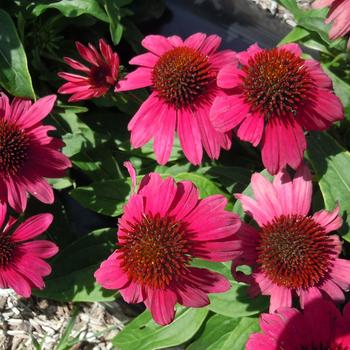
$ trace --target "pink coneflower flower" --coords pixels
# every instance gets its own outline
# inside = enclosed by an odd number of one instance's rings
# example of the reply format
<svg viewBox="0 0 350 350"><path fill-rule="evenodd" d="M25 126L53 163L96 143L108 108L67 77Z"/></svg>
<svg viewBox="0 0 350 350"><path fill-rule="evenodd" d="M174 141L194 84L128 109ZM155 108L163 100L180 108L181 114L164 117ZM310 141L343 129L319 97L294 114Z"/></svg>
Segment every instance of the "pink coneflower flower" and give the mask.
<svg viewBox="0 0 350 350"><path fill-rule="evenodd" d="M11 288L18 294L25 297L30 297L32 288L43 289L45 285L42 277L51 274L51 266L43 260L49 258L58 253L58 247L52 242L45 240L37 240L28 242L24 242L35 237L47 230L53 219L52 214L40 214L32 217L20 224L16 226L16 220L10 216L8 223L3 227L6 215L6 204L0 204L0 226L1 230L0 237L0 288Z"/></svg>
<svg viewBox="0 0 350 350"><path fill-rule="evenodd" d="M8 203L14 209L19 212L24 212L26 205L28 192L44 203L53 203L54 199L53 190L44 178L59 178L65 176L65 169L71 165L70 160L59 151L64 144L61 140L48 136L47 132L56 129L52 126L42 124L42 120L51 112L56 99L55 94L40 99L33 104L28 100L14 98L10 106L8 97L4 93L0 93L0 200Z"/></svg>
<svg viewBox="0 0 350 350"><path fill-rule="evenodd" d="M307 167L303 165L297 171L292 181L286 171L280 173L274 178L273 185L261 175L257 173L252 176L251 182L255 200L242 194L235 195L241 202L244 210L252 216L259 226L259 230L247 225L243 226L238 236L242 247L237 250L237 257L233 259L232 272L237 279L251 285L250 292L252 296L257 294L270 295L270 313L282 306L288 307L292 306L292 296L299 296L301 307L306 303L316 298L326 296L337 302L344 302L343 290L348 290L350 283L350 261L338 258L341 251L341 244L338 236L328 234L342 226L342 219L338 216L339 208L331 212L323 210L309 216L312 193L311 174ZM236 271L236 267L243 264L252 266L252 274L248 276Z"/></svg>
<svg viewBox="0 0 350 350"><path fill-rule="evenodd" d="M69 99L69 102L73 102L81 100L85 100L102 96L106 94L112 86L113 87L118 79L119 69L119 58L118 54L113 52L110 46L102 39L100 39L99 44L100 54L93 45L88 44L88 48L79 42L76 42L77 49L81 57L91 65L89 67L73 59L66 57L64 59L67 64L74 69L84 72L87 75L80 75L64 72L59 72L58 76L68 81L59 88L58 92L62 94L73 94Z"/></svg>
<svg viewBox="0 0 350 350"><path fill-rule="evenodd" d="M342 37L350 32L350 0L316 0L312 6L317 9L330 6L330 10L327 17L325 23L328 24L333 22L333 24L329 34L330 39L336 39ZM350 50L350 38L347 45Z"/></svg>
<svg viewBox="0 0 350 350"><path fill-rule="evenodd" d="M271 174L275 174L289 164L294 170L301 164L306 146L306 142L303 130L325 130L334 122L343 118L343 110L340 100L333 94L331 81L323 71L316 60L305 60L300 57L302 52L297 44L284 45L278 48L263 50L256 44L251 46L248 50L237 55L240 65L230 64L225 66L218 74L217 83L220 88L227 89L228 96L219 96L214 102L211 111L211 122L219 131L224 132L236 128L237 136L242 140L250 142L254 146L261 145L263 164Z"/></svg>
<svg viewBox="0 0 350 350"><path fill-rule="evenodd" d="M191 260L195 257L211 261L229 261L234 255L234 237L241 224L238 216L224 210L227 201L222 195L214 195L201 200L195 186L190 181L176 182L170 177L164 180L156 172L144 176L137 192L133 194L124 209L124 213L119 221L118 240L119 247L101 266L95 273L96 281L106 289L118 289L125 300L129 303L144 302L157 323L163 325L170 323L174 317L174 307L177 302L188 307L201 307L209 304L208 293L217 293L227 291L231 286L224 276L208 270L191 266ZM135 171L128 161L127 165L135 188L136 182Z"/></svg>
<svg viewBox="0 0 350 350"><path fill-rule="evenodd" d="M260 320L260 327L264 333L256 333L251 335L246 345L246 350L332 350L346 350L350 349L350 302L346 305L343 311L343 316L334 304L328 301L318 300L306 306L303 312L293 308L281 308L274 314L262 314Z"/></svg>
<svg viewBox="0 0 350 350"><path fill-rule="evenodd" d="M172 149L175 130L177 131L181 145L186 157L191 163L196 165L200 164L202 159L203 147L211 159L218 159L221 147L228 150L231 146L230 133L219 132L214 129L209 119L209 112L214 98L223 93L216 85L216 78L218 70L228 63L236 61L235 54L232 50L218 51L222 39L216 35L208 36L202 33L197 33L184 40L177 36L167 37L156 35L150 35L144 38L142 45L150 52L134 57L129 63L141 66L126 76L126 79L119 82L115 91L126 91L150 86L153 92L143 104L129 123L128 128L131 132L131 143L134 148L139 148L154 138L154 149L158 163L163 164L167 163Z"/></svg>

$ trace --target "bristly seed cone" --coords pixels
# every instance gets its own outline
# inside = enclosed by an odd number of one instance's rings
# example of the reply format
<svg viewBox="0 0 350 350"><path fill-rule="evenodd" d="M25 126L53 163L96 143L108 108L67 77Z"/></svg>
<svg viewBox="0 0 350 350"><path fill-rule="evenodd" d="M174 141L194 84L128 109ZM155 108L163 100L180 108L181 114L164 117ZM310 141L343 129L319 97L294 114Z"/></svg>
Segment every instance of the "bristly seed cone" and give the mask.
<svg viewBox="0 0 350 350"><path fill-rule="evenodd" d="M252 112L264 113L267 118L276 115L282 115L288 113L296 114L298 110L310 96L315 85L309 73L304 60L288 50L277 48L269 50L264 50L257 53L248 60L248 64L241 67L247 76L243 79L242 87L246 102L250 104Z"/></svg>
<svg viewBox="0 0 350 350"><path fill-rule="evenodd" d="M27 159L29 147L29 140L26 134L22 131L15 125L13 125L2 119L0 122L0 172L2 176L9 176L17 174L24 164Z"/></svg>
<svg viewBox="0 0 350 350"><path fill-rule="evenodd" d="M132 280L141 284L158 289L165 289L175 279L180 278L186 274L191 258L189 254L189 243L185 236L186 230L183 224L170 217L161 217L157 214L156 216L149 215L145 215L140 222L134 224L128 223L133 228L124 232L123 241L119 250L123 256L123 262L122 267Z"/></svg>
<svg viewBox="0 0 350 350"><path fill-rule="evenodd" d="M178 109L191 107L192 104L201 102L201 98L203 98L209 90L215 86L215 74L212 69L207 56L196 50L188 47L179 47L171 50L162 55L156 64L153 70L152 77L154 88L162 99L167 103Z"/></svg>
<svg viewBox="0 0 350 350"><path fill-rule="evenodd" d="M13 257L13 253L15 246L15 244L11 242L8 235L2 233L1 235L0 233L0 268L5 268L11 261Z"/></svg>
<svg viewBox="0 0 350 350"><path fill-rule="evenodd" d="M315 222L311 217L298 215L292 215L286 216L282 215L263 227L260 234L261 238L258 248L258 261L261 265L261 269L273 282L279 286L294 289L303 288L307 289L316 285L325 277L330 267L335 254L335 245L330 236L328 236L322 226Z"/></svg>

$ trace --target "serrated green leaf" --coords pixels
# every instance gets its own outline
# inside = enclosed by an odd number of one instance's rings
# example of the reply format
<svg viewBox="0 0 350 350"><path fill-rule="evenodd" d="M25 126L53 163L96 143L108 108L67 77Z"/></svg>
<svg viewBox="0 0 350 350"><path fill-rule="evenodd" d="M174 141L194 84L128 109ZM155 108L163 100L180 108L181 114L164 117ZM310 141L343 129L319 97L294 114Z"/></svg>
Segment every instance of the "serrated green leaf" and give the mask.
<svg viewBox="0 0 350 350"><path fill-rule="evenodd" d="M69 17L77 17L81 15L86 14L93 16L103 21L108 23L109 19L97 0L60 0L62 1L53 2L46 4L39 4L34 7L33 13L36 17L40 15L49 9L56 9L60 11L64 16Z"/></svg>
<svg viewBox="0 0 350 350"><path fill-rule="evenodd" d="M344 218L344 223L339 231L343 236L343 238L350 242L350 218L348 214L350 211L350 177L349 173L350 165L350 153L342 147L327 133L315 132L311 132L308 138L308 151L307 149L308 158L318 178L318 182L322 193L326 209L333 210L338 202L340 207L340 215Z"/></svg>
<svg viewBox="0 0 350 350"><path fill-rule="evenodd" d="M11 18L8 13L0 9L0 21L1 25L0 38L0 85L11 94L15 96L35 99L35 95L30 74L28 68L26 54L22 44L18 36L16 28Z"/></svg>
<svg viewBox="0 0 350 350"><path fill-rule="evenodd" d="M159 326L155 324L148 310L146 311L136 318L123 329L112 341L113 345L117 347L121 350L155 350L182 344L191 338L199 329L207 316L208 312L208 308L190 309L186 309L178 306L175 320L170 324L166 326Z"/></svg>

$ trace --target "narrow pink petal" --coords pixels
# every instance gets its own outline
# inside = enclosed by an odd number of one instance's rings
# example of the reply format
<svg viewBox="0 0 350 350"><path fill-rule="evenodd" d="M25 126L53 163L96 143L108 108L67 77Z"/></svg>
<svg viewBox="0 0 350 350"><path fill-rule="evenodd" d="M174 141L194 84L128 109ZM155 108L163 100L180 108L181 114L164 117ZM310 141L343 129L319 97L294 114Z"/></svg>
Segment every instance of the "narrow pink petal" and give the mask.
<svg viewBox="0 0 350 350"><path fill-rule="evenodd" d="M163 36L159 35L148 35L142 40L141 45L153 53L159 56L163 55L166 52L174 48L173 46L167 38Z"/></svg>
<svg viewBox="0 0 350 350"><path fill-rule="evenodd" d="M68 65L74 69L82 71L87 73L90 72L90 68L87 67L83 64L75 60L68 57L64 57L64 60Z"/></svg>
<svg viewBox="0 0 350 350"><path fill-rule="evenodd" d="M159 59L160 58L156 55L150 52L149 52L133 57L129 62L129 64L142 66L143 67L153 68Z"/></svg>
<svg viewBox="0 0 350 350"><path fill-rule="evenodd" d="M228 64L233 64L237 65L238 64L238 60L236 56L237 55L235 51L229 50L224 50L217 52L209 57L208 61L214 69L219 71L223 67Z"/></svg>
<svg viewBox="0 0 350 350"><path fill-rule="evenodd" d="M127 303L139 303L143 301L144 299L144 294L143 287L139 284L131 281L128 285L119 290L119 291L123 298Z"/></svg>
<svg viewBox="0 0 350 350"><path fill-rule="evenodd" d="M89 93L94 91L89 81L82 81L78 82L69 82L65 83L58 89L58 93L63 94L69 94L83 92L89 92Z"/></svg>
<svg viewBox="0 0 350 350"><path fill-rule="evenodd" d="M321 289L327 293L334 302L338 303L342 303L345 301L345 297L343 292L341 288L335 283L331 280L327 280L320 286L320 290Z"/></svg>
<svg viewBox="0 0 350 350"><path fill-rule="evenodd" d="M186 157L193 165L198 165L201 163L203 152L200 132L197 120L191 112L183 110L178 111L178 123L177 128L178 134L180 141L181 146Z"/></svg>
<svg viewBox="0 0 350 350"><path fill-rule="evenodd" d="M146 197L152 198L154 194L154 192L158 190L159 186L163 183L163 181L161 177L158 173L153 172L144 176L141 181L139 186L139 190L138 193Z"/></svg>
<svg viewBox="0 0 350 350"><path fill-rule="evenodd" d="M350 286L350 262L349 260L341 259L335 259L334 263L333 261L333 266L331 271L330 274L336 284L337 283L343 289L344 289L348 290Z"/></svg>
<svg viewBox="0 0 350 350"><path fill-rule="evenodd" d="M1 92L0 93L0 110L1 118L9 119L11 114L11 108L9 102L8 96L5 93Z"/></svg>
<svg viewBox="0 0 350 350"><path fill-rule="evenodd" d="M82 82L86 82L90 79L87 77L75 74L64 72L59 72L57 75L62 78L68 81L73 82L78 82L76 83Z"/></svg>
<svg viewBox="0 0 350 350"><path fill-rule="evenodd" d="M222 134L215 130L211 123L209 119L209 110L206 108L202 108L197 110L194 114L197 119L198 124L201 135L201 140L204 148L208 155L212 159L218 159L220 155L220 146L222 138Z"/></svg>
<svg viewBox="0 0 350 350"><path fill-rule="evenodd" d="M7 283L8 287L12 288L16 293L26 298L30 297L31 293L31 287L27 280L26 280L24 276L12 269L7 269L9 270L2 270L1 273L3 280Z"/></svg>
<svg viewBox="0 0 350 350"><path fill-rule="evenodd" d="M219 72L217 78L217 85L222 88L229 89L233 88L240 85L245 75L245 74L242 70L238 68L236 63L232 61L232 63L225 65Z"/></svg>
<svg viewBox="0 0 350 350"><path fill-rule="evenodd" d="M9 205L17 212L24 212L27 202L27 198L26 191L23 185L19 180L18 178L7 178L6 181L8 200Z"/></svg>
<svg viewBox="0 0 350 350"><path fill-rule="evenodd" d="M42 233L46 231L51 224L53 220L53 215L48 213L44 214L39 214L31 217L21 224L20 224L11 237L11 240L16 242L19 241L25 241L37 236Z"/></svg>
<svg viewBox="0 0 350 350"><path fill-rule="evenodd" d="M324 210L322 210L317 212L313 215L313 219L318 223L324 228L326 233L327 233L338 230L342 225L343 221L342 219L339 215L339 206L338 206L331 212Z"/></svg>
<svg viewBox="0 0 350 350"><path fill-rule="evenodd" d="M207 36L203 33L197 33L188 37L184 42L184 46L190 47L196 50L197 50L201 47Z"/></svg>
<svg viewBox="0 0 350 350"><path fill-rule="evenodd" d="M57 254L58 250L59 250L57 245L50 241L44 240L38 240L34 241L21 243L20 249L26 253L26 254L30 254L36 256L40 258L46 259L51 257Z"/></svg>
<svg viewBox="0 0 350 350"><path fill-rule="evenodd" d="M258 173L254 173L252 176L251 181L253 192L259 207L263 208L266 213L266 216L269 216L271 222L275 218L280 216L284 214L281 208L278 198L277 192L275 188L265 177Z"/></svg>
<svg viewBox="0 0 350 350"><path fill-rule="evenodd" d="M18 123L24 128L29 128L33 126L39 122L47 116L51 111L56 101L56 95L49 95L38 100L19 118Z"/></svg>
<svg viewBox="0 0 350 350"><path fill-rule="evenodd" d="M162 165L166 164L170 157L173 145L176 123L177 120L176 111L173 107L164 104L164 106L159 117L160 128L155 132L153 148L156 155L157 162Z"/></svg>
<svg viewBox="0 0 350 350"><path fill-rule="evenodd" d="M192 286L190 283L180 283L176 290L178 301L181 305L183 305L187 307L203 307L209 304L210 302L208 297L207 294L197 287Z"/></svg>
<svg viewBox="0 0 350 350"><path fill-rule="evenodd" d="M167 37L168 41L175 47L183 46L183 41L179 36L175 35Z"/></svg>
<svg viewBox="0 0 350 350"><path fill-rule="evenodd" d="M232 233L230 238L228 231L225 235L229 238L215 241L196 241L194 246L191 250L191 255L205 260L217 262L223 262L230 261L237 255L235 249L235 245L231 244L232 240Z"/></svg>
<svg viewBox="0 0 350 350"><path fill-rule="evenodd" d="M226 132L231 130L242 122L246 118L250 108L250 106L243 101L239 95L233 95L231 96L222 96L216 97L211 108L210 113L210 119L212 124L214 128L221 132Z"/></svg>
<svg viewBox="0 0 350 350"><path fill-rule="evenodd" d="M166 290L154 290L152 294L150 306L150 310L153 318L155 322L161 325L166 325L172 322L174 318L175 314L175 310L174 308L177 301L176 295L173 291L165 289Z"/></svg>
<svg viewBox="0 0 350 350"><path fill-rule="evenodd" d="M310 171L308 167L303 163L297 170L294 177L293 182L293 210L294 214L307 215L309 212L311 206L312 194L312 176Z"/></svg>
<svg viewBox="0 0 350 350"><path fill-rule="evenodd" d="M277 49L283 49L291 52L298 57L300 57L302 55L302 51L299 45L295 43L289 43L287 44L282 45Z"/></svg>
<svg viewBox="0 0 350 350"><path fill-rule="evenodd" d="M32 104L33 103L29 100L15 97L12 101L11 106L11 112L9 116L9 120L14 123L16 123L19 118L25 113L26 113Z"/></svg>
<svg viewBox="0 0 350 350"><path fill-rule="evenodd" d="M108 90L107 88L102 89L91 89L90 87L90 89L83 91L76 92L67 100L70 102L75 102L83 100L87 100L93 98L99 97L105 94Z"/></svg>
<svg viewBox="0 0 350 350"><path fill-rule="evenodd" d="M125 161L123 164L127 169L132 182L132 192L135 192L136 184L136 173L135 169L133 165L130 161Z"/></svg>
<svg viewBox="0 0 350 350"><path fill-rule="evenodd" d="M291 307L292 305L292 294L290 289L282 287L274 286L270 293L271 297L270 298L270 303L269 312L271 313L281 307Z"/></svg>
<svg viewBox="0 0 350 350"><path fill-rule="evenodd" d="M0 202L0 230L3 227L4 221L6 217L7 209L7 204L1 201Z"/></svg>
<svg viewBox="0 0 350 350"><path fill-rule="evenodd" d="M129 282L129 278L127 274L121 269L120 264L120 259L116 258L115 254L112 254L109 259L102 262L99 269L93 274L96 280L103 288L110 289L118 289L122 288Z"/></svg>
<svg viewBox="0 0 350 350"><path fill-rule="evenodd" d="M79 42L76 42L76 47L80 55L88 62L96 66L100 65L99 64L96 58L96 56L93 50L92 51L90 47L87 47L85 46Z"/></svg>
<svg viewBox="0 0 350 350"><path fill-rule="evenodd" d="M199 194L197 189L193 183L189 181L184 181L177 183L177 189L174 200L169 210L169 216L175 216L177 220L181 220L185 218L196 206L199 201Z"/></svg>
<svg viewBox="0 0 350 350"><path fill-rule="evenodd" d="M273 185L276 188L278 200L281 206L281 209L284 215L294 214L294 198L293 183L287 171L283 170L277 174L274 178Z"/></svg>
<svg viewBox="0 0 350 350"><path fill-rule="evenodd" d="M115 92L117 92L133 90L146 87L152 85L152 70L148 68L144 67L141 67L130 73L122 80L119 80L115 89Z"/></svg>
<svg viewBox="0 0 350 350"><path fill-rule="evenodd" d="M242 194L235 194L235 197L240 201L245 212L246 212L251 216L252 216L259 226L262 226L270 222L271 218L266 212L264 207L263 209L254 199Z"/></svg>
<svg viewBox="0 0 350 350"><path fill-rule="evenodd" d="M255 148L260 142L263 134L265 122L265 118L261 115L256 113L252 113L246 118L243 121L238 128L237 133L238 138L244 141L250 142Z"/></svg>
<svg viewBox="0 0 350 350"><path fill-rule="evenodd" d="M204 54L209 56L210 55L216 52L220 45L221 45L222 39L217 35L213 34L208 36L207 37L202 44L200 48L200 51Z"/></svg>

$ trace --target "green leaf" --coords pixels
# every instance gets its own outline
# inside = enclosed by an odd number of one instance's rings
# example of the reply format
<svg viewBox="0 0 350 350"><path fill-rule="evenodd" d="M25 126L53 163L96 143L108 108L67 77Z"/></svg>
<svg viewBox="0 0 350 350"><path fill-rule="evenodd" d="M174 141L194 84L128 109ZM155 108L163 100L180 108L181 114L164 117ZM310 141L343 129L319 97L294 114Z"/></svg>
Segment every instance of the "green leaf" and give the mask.
<svg viewBox="0 0 350 350"><path fill-rule="evenodd" d="M228 333L232 331L238 323L239 323L240 319L223 316L219 314L215 314L203 325L203 329L196 334L197 339L186 348L186 350L201 350L206 349L219 340L223 336Z"/></svg>
<svg viewBox="0 0 350 350"><path fill-rule="evenodd" d="M223 336L217 341L210 346L205 349L207 350L245 350L245 345L249 337L252 333L260 331L260 329L257 318L246 317L240 319L238 323L231 331L227 333Z"/></svg>
<svg viewBox="0 0 350 350"><path fill-rule="evenodd" d="M8 13L0 9L0 21L1 25L0 40L0 85L11 94L15 96L35 99L35 93L33 88L30 74L28 68L26 54L22 44L18 36L16 28L11 18Z"/></svg>
<svg viewBox="0 0 350 350"><path fill-rule="evenodd" d="M308 138L308 151L307 149L308 158L318 178L318 182L322 193L326 209L333 210L338 202L340 207L340 215L344 218L344 223L339 231L343 236L343 238L350 242L350 231L349 227L350 223L350 196L350 178L349 174L350 164L350 153L341 146L327 133L315 132L311 132Z"/></svg>
<svg viewBox="0 0 350 350"><path fill-rule="evenodd" d="M34 16L39 16L47 10L52 8L58 10L66 17L77 17L81 15L86 14L96 17L100 20L108 23L109 21L108 17L103 9L99 4L98 0L62 0L55 2L51 2L47 4L39 4L34 7L33 12Z"/></svg>
<svg viewBox="0 0 350 350"><path fill-rule="evenodd" d="M121 22L122 16L120 9L121 4L118 4L118 1L112 0L105 0L105 10L109 19L110 27L110 31L112 40L115 45L119 44L120 41L122 37L124 29L124 27Z"/></svg>
<svg viewBox="0 0 350 350"><path fill-rule="evenodd" d="M269 298L264 296L260 296L253 298L249 297L248 292L248 287L246 285L235 283L233 283L230 290L224 293L212 294L209 295L210 303L208 307L210 310L218 314L234 318L239 318L243 316L248 316L257 314L268 310Z"/></svg>
<svg viewBox="0 0 350 350"><path fill-rule="evenodd" d="M166 326L160 326L155 324L148 310L144 312L125 327L112 341L113 345L121 350L155 350L182 344L192 338L193 336L200 328L207 316L208 312L208 308L188 309L177 307L177 315L174 321L170 324Z"/></svg>
<svg viewBox="0 0 350 350"><path fill-rule="evenodd" d="M46 286L44 290L34 290L34 294L38 296L61 301L87 302L106 301L114 300L117 295L115 291L108 291L101 288L96 282L93 274L98 268L102 261L106 259L112 252L115 248L116 232L116 228L111 229L105 229L94 231L71 244L59 252L59 254L53 259L51 264L53 273L46 280Z"/></svg>
<svg viewBox="0 0 350 350"><path fill-rule="evenodd" d="M279 42L279 45L285 44L293 42L297 42L302 39L306 37L310 34L306 29L296 26Z"/></svg>
<svg viewBox="0 0 350 350"><path fill-rule="evenodd" d="M123 207L127 200L131 192L131 184L130 179L119 179L117 180L108 180L100 182L94 182L89 186L79 187L71 191L71 196L78 201L81 205L98 213L110 216L119 216L123 211Z"/></svg>
<svg viewBox="0 0 350 350"><path fill-rule="evenodd" d="M295 18L296 19L297 19L303 15L303 11L299 8L296 0L277 0L278 3L283 6L291 12Z"/></svg>

